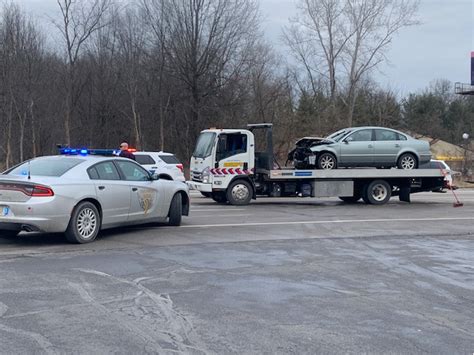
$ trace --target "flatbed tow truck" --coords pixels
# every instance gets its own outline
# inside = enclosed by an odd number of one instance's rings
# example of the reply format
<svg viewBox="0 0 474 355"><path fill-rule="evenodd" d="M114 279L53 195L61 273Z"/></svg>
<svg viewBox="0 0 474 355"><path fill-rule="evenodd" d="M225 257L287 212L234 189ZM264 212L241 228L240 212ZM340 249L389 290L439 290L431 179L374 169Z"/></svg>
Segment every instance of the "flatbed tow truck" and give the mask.
<svg viewBox="0 0 474 355"><path fill-rule="evenodd" d="M187 182L191 189L199 191L205 196L219 203L229 203L233 205L246 205L258 196L277 197L338 197L349 204L363 199L365 203L377 205L385 204L394 196L398 196L400 201L410 202L410 195L417 192L438 190L444 188L444 171L436 169L414 169L410 170L396 169L352 168L327 170L311 169L296 169L289 167L280 168L275 160L273 151L272 124L268 123L249 124L246 129L211 129L203 130L198 139L190 164L191 181Z"/></svg>

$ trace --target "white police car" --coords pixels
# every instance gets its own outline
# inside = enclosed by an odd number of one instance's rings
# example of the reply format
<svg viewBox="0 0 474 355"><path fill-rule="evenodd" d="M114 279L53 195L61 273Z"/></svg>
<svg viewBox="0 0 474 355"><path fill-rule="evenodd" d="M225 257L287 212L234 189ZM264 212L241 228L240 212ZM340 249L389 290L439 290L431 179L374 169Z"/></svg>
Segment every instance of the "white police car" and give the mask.
<svg viewBox="0 0 474 355"><path fill-rule="evenodd" d="M153 174L157 174L161 179L175 180L184 182L185 181L183 164L171 153L163 152L137 151L133 151L137 162Z"/></svg>
<svg viewBox="0 0 474 355"><path fill-rule="evenodd" d="M116 157L114 150L98 150L62 148L59 155L38 157L22 163L0 174L0 237L13 237L22 231L31 232L64 233L69 241L75 243L85 243L94 241L101 230L126 225L167 222L173 226L180 226L182 215L189 215L189 197L187 185L177 181L169 181L149 172L136 162L126 158Z"/></svg>

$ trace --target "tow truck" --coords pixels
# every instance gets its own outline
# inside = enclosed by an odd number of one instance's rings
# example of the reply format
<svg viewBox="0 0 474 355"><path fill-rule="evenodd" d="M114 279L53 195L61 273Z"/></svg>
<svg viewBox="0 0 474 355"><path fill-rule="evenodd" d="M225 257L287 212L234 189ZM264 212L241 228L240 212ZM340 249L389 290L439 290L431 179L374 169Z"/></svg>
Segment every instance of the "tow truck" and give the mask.
<svg viewBox="0 0 474 355"><path fill-rule="evenodd" d="M395 169L354 168L326 170L312 169L296 169L292 167L280 167L276 161L273 150L273 125L270 123L248 124L246 129L219 129L215 128L203 130L198 138L194 152L190 162L190 170L191 180L187 182L190 188L199 191L204 195L219 203L229 203L233 205L246 205L258 196L277 197L339 197L343 202L354 203L362 199L366 204L381 205L386 203L394 196L398 196L400 201L410 202L410 194L425 191L432 191L444 188L444 175L442 170L432 169L415 169L411 170Z"/></svg>

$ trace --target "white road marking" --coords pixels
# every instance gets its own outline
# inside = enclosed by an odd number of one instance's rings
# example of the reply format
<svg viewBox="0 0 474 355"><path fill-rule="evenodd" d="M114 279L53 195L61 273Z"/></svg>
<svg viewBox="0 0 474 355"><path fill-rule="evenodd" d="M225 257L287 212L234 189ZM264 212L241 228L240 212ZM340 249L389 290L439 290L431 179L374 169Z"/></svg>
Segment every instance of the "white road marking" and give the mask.
<svg viewBox="0 0 474 355"><path fill-rule="evenodd" d="M248 209L242 208L230 208L226 209L226 208L206 209L199 209L191 208L190 211L195 212L213 212L215 211L224 212L243 211Z"/></svg>
<svg viewBox="0 0 474 355"><path fill-rule="evenodd" d="M178 228L199 228L222 227L230 227L253 226L278 225L292 225L315 224L328 224L335 223L333 224L344 223L366 223L370 222L374 223L387 222L408 222L427 221L431 222L442 221L467 221L471 220L474 221L474 217L439 217L434 218L407 218L385 219L372 219L338 220L312 221L300 221L262 222L240 223L216 224L188 225L183 225Z"/></svg>
<svg viewBox="0 0 474 355"><path fill-rule="evenodd" d="M216 214L198 215L194 215L191 217L196 218L206 218L210 217L214 218L221 217L243 217L254 216L251 214L235 214L231 213L233 214Z"/></svg>

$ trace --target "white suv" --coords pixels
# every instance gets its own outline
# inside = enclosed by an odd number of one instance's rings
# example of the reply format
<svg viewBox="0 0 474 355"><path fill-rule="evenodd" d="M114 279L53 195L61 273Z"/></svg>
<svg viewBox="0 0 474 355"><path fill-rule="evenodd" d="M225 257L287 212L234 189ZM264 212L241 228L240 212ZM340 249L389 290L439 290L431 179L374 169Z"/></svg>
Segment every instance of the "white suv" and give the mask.
<svg viewBox="0 0 474 355"><path fill-rule="evenodd" d="M158 174L161 178L165 179L181 181L185 181L183 165L173 154L164 152L155 152L137 151L132 153L134 154L137 162L152 173Z"/></svg>
<svg viewBox="0 0 474 355"><path fill-rule="evenodd" d="M444 176L445 184L444 188L451 189L456 189L458 188L453 185L453 177L451 176L456 175L460 173L454 172L453 172L449 166L445 161L441 160L435 160L431 159L428 163L420 165L421 170L422 169L438 169L442 171Z"/></svg>

